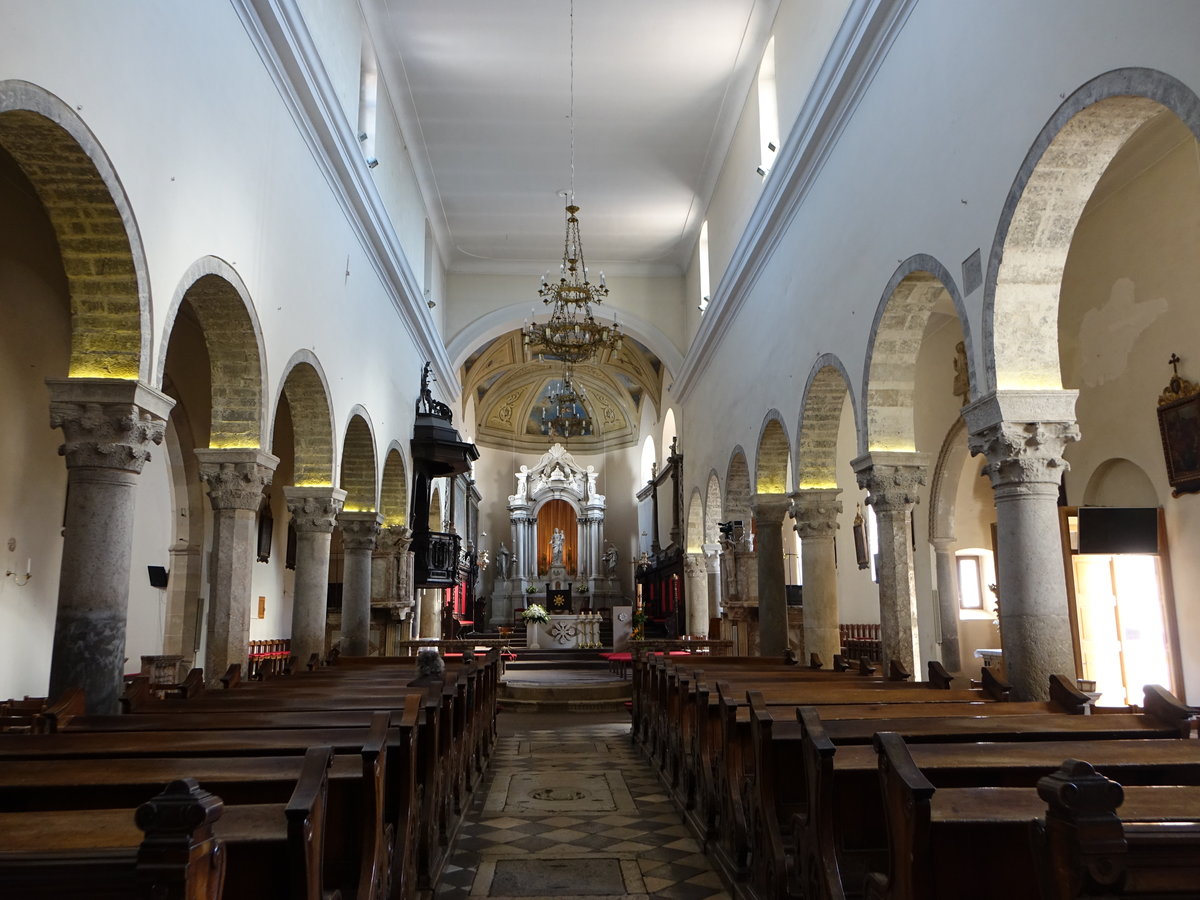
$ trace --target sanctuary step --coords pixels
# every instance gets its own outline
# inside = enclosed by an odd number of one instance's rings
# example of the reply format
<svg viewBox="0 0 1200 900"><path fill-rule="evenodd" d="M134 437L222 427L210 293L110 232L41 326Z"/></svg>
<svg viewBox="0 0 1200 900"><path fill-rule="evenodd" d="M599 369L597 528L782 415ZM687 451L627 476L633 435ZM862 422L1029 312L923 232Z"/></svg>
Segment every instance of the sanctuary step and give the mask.
<svg viewBox="0 0 1200 900"><path fill-rule="evenodd" d="M572 649L560 650L532 650L521 647L513 647L516 658L506 664L506 671L514 673L534 670L595 671L599 672L608 670L608 660L600 655L601 651Z"/></svg>
<svg viewBox="0 0 1200 900"><path fill-rule="evenodd" d="M631 682L614 678L608 667L608 661L596 650L564 650L556 651L519 649L515 651L516 659L508 662L500 686L501 710L529 712L592 712L622 710L632 696Z"/></svg>

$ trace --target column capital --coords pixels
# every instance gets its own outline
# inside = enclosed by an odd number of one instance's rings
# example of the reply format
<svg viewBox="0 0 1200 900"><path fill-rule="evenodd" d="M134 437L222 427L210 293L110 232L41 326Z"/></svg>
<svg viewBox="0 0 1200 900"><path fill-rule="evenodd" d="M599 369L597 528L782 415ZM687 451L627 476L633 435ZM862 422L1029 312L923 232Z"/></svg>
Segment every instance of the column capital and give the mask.
<svg viewBox="0 0 1200 900"><path fill-rule="evenodd" d="M840 489L805 489L791 494L791 506L787 514L795 521L793 528L802 539L834 536L838 527L838 518L843 508L839 499Z"/></svg>
<svg viewBox="0 0 1200 900"><path fill-rule="evenodd" d="M330 487L285 486L283 490L296 532L331 533L346 496L346 491Z"/></svg>
<svg viewBox="0 0 1200 900"><path fill-rule="evenodd" d="M257 449L225 449L199 448L194 451L200 465L200 478L207 488L213 510L229 509L258 510L261 504L264 489L270 485L279 460L273 455Z"/></svg>
<svg viewBox="0 0 1200 900"><path fill-rule="evenodd" d="M758 493L753 496L751 506L756 518L760 525L765 524L781 525L788 511L790 504L790 497L786 494L772 494Z"/></svg>
<svg viewBox="0 0 1200 900"><path fill-rule="evenodd" d="M968 431L968 445L973 455L983 454L988 461L983 470L990 478L995 489L1011 488L1042 493L1056 492L1063 475L1070 467L1062 456L1067 445L1078 440L1080 435L1075 419L1074 407L1078 391L1012 391L994 392L965 407L962 412Z"/></svg>
<svg viewBox="0 0 1200 900"><path fill-rule="evenodd" d="M703 553L687 553L684 558L685 570L686 577L697 578L706 577L708 571Z"/></svg>
<svg viewBox="0 0 1200 900"><path fill-rule="evenodd" d="M343 511L337 515L337 521L342 531L343 545L346 550L374 550L381 531L383 516L374 511Z"/></svg>
<svg viewBox="0 0 1200 900"><path fill-rule="evenodd" d="M925 484L930 455L924 453L897 451L873 451L851 461L859 487L869 492L865 502L880 512L906 511L919 500L919 488Z"/></svg>
<svg viewBox="0 0 1200 900"><path fill-rule="evenodd" d="M115 379L46 379L50 394L50 427L63 429L65 441L59 448L59 454L65 457L68 468L83 467L113 469L139 474L151 455L150 444L161 444L165 433L166 420L176 401L138 381Z"/></svg>
<svg viewBox="0 0 1200 900"><path fill-rule="evenodd" d="M938 537L930 538L929 542L934 548L936 552L942 552L953 553L957 542L956 538Z"/></svg>
<svg viewBox="0 0 1200 900"><path fill-rule="evenodd" d="M401 555L406 553L412 541L413 531L405 525L393 525L382 528L376 542L376 549L391 555Z"/></svg>

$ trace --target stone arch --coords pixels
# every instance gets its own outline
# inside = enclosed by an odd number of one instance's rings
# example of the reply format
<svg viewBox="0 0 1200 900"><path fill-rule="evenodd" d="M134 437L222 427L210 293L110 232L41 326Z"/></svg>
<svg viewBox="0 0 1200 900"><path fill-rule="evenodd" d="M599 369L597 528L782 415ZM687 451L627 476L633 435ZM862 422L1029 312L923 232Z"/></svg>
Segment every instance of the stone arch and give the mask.
<svg viewBox="0 0 1200 900"><path fill-rule="evenodd" d="M831 489L837 487L837 446L840 422L846 400L850 400L857 428L857 411L854 407L854 397L845 367L837 357L831 354L823 354L814 364L806 381L798 431L798 470L797 485L799 489Z"/></svg>
<svg viewBox="0 0 1200 900"><path fill-rule="evenodd" d="M327 382L316 356L307 350L299 350L286 366L280 394L286 398L291 412L295 445L293 483L297 486L333 486L334 456L334 429Z"/></svg>
<svg viewBox="0 0 1200 900"><path fill-rule="evenodd" d="M929 517L929 529L930 541L955 539L955 523L956 497L964 466L970 452L966 438L966 422L958 417L948 431L940 450L933 472L930 486Z"/></svg>
<svg viewBox="0 0 1200 900"><path fill-rule="evenodd" d="M407 515L408 491L406 465L402 450L397 442L393 442L386 453L381 482L379 511L384 517L384 526L389 527L407 524Z"/></svg>
<svg viewBox="0 0 1200 900"><path fill-rule="evenodd" d="M758 443L755 470L755 492L763 494L783 494L788 492L787 478L790 455L790 442L782 416L777 409L771 409L767 414L761 429Z"/></svg>
<svg viewBox="0 0 1200 900"><path fill-rule="evenodd" d="M917 254L902 262L893 274L882 296L873 321L864 371L863 394L864 415L859 421L860 453L873 450L910 451L916 450L913 405L917 361L928 319L936 304L949 295L963 331L970 384L975 385L971 336L961 294L947 269L934 258L925 254Z"/></svg>
<svg viewBox="0 0 1200 900"><path fill-rule="evenodd" d="M164 377L169 339L182 303L188 301L203 331L209 357L212 407L209 446L213 448L260 448L264 434L266 371L262 332L254 307L239 274L224 260L209 256L196 261L186 272L176 291L167 314L157 364L157 378L160 388Z"/></svg>
<svg viewBox="0 0 1200 900"><path fill-rule="evenodd" d="M985 369L989 389L1061 390L1058 329L1058 304L1063 272L1075 228L1096 185L1120 148L1145 122L1166 110L1174 114L1200 139L1200 97L1180 81L1160 71L1142 68L1123 68L1104 73L1080 87L1059 106L1034 141L1012 184L998 225L988 264L983 305L983 334Z"/></svg>
<svg viewBox="0 0 1200 900"><path fill-rule="evenodd" d="M749 469L743 448L739 445L732 451L727 471L724 506L725 515L728 520L742 520L748 532L753 514L751 505L752 491Z"/></svg>
<svg viewBox="0 0 1200 900"><path fill-rule="evenodd" d="M339 487L347 492L343 508L346 512L370 512L376 510L376 464L374 436L368 415L362 406L354 406L344 434L340 472Z"/></svg>
<svg viewBox="0 0 1200 900"><path fill-rule="evenodd" d="M14 158L34 188L55 231L70 293L71 315L71 357L68 373L71 378L112 378L150 382L150 310L149 281L142 243L128 198L104 150L79 116L60 98L27 81L0 81L0 146Z"/></svg>
<svg viewBox="0 0 1200 900"><path fill-rule="evenodd" d="M715 544L719 542L719 530L718 525L722 518L723 514L721 489L719 476L715 470L711 470L708 480L704 512L704 539L706 543Z"/></svg>
<svg viewBox="0 0 1200 900"><path fill-rule="evenodd" d="M699 488L694 488L689 502L685 540L686 549L688 553L702 553L702 545L705 541L704 526L704 505Z"/></svg>

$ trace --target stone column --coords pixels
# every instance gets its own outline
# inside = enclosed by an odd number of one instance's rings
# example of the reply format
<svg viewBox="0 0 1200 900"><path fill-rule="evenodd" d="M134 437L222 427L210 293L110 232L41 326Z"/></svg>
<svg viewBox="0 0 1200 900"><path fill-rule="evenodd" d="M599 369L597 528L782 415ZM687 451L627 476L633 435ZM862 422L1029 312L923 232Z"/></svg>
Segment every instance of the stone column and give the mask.
<svg viewBox="0 0 1200 900"><path fill-rule="evenodd" d="M786 494L755 494L753 506L757 528L755 551L757 555L758 587L759 647L763 656L780 656L788 647L787 631L788 627L783 550L781 528L790 503Z"/></svg>
<svg viewBox="0 0 1200 900"><path fill-rule="evenodd" d="M371 612L372 557L381 528L383 517L374 511L343 512L338 515L338 523L342 530L344 557L342 614L342 652L349 656L368 656Z"/></svg>
<svg viewBox="0 0 1200 900"><path fill-rule="evenodd" d="M195 450L200 466L200 479L205 484L214 513L212 547L209 562L209 599L207 615L207 635L204 664L206 679L215 684L232 663L246 667L250 625L253 568L257 554L257 515L262 503L264 490L271 482L279 458L257 449L202 449Z"/></svg>
<svg viewBox="0 0 1200 900"><path fill-rule="evenodd" d="M925 454L889 451L875 451L852 461L859 487L868 491L866 503L875 509L879 542L877 571L879 584L881 635L884 664L893 658L908 671L915 673L920 661L917 637L918 626L912 530L912 510L919 498L918 490L925 482L928 460Z"/></svg>
<svg viewBox="0 0 1200 900"><path fill-rule="evenodd" d="M116 714L122 685L137 476L151 455L150 445L161 443L174 400L138 382L113 379L47 379L50 395L50 426L63 429L65 439L59 450L68 467L68 488L57 607L48 692L54 698L72 686L84 690L87 713Z"/></svg>
<svg viewBox="0 0 1200 900"><path fill-rule="evenodd" d="M708 573L703 553L690 553L685 556L684 566L686 579L684 588L685 594L687 625L687 633L691 635L708 635L709 629Z"/></svg>
<svg viewBox="0 0 1200 900"><path fill-rule="evenodd" d="M984 469L994 487L997 521L997 571L1000 630L1006 671L1018 700L1047 699L1049 675L1056 673L1072 677L1076 671L1066 590L1057 503L1061 478L1069 466L1061 456L1068 444L1080 439L1074 413L1077 391L999 391L981 398L963 409L972 455L984 454L988 462Z"/></svg>
<svg viewBox="0 0 1200 900"><path fill-rule="evenodd" d="M301 667L306 666L313 652L324 656L327 610L330 537L346 495L346 491L325 486L315 487L288 486L283 489L297 537L291 649Z"/></svg>
<svg viewBox="0 0 1200 900"><path fill-rule="evenodd" d="M427 638L440 639L442 635L441 630L442 621L441 617L443 588L424 588L420 590L419 605L419 638Z"/></svg>
<svg viewBox="0 0 1200 900"><path fill-rule="evenodd" d="M708 613L710 620L720 617L722 607L720 558L721 550L720 544L703 544L702 548L706 567L708 586Z"/></svg>
<svg viewBox="0 0 1200 900"><path fill-rule="evenodd" d="M958 631L959 609L959 596L956 559L954 548L955 541L951 538L938 538L931 541L935 551L935 562L941 636L940 649L941 662L949 672L959 672L962 667Z"/></svg>
<svg viewBox="0 0 1200 900"><path fill-rule="evenodd" d="M825 666L831 666L834 655L841 652L835 544L838 518L842 511L838 489L807 489L794 494L789 514L794 520L794 528L801 540L801 562L803 577L804 651L818 653Z"/></svg>

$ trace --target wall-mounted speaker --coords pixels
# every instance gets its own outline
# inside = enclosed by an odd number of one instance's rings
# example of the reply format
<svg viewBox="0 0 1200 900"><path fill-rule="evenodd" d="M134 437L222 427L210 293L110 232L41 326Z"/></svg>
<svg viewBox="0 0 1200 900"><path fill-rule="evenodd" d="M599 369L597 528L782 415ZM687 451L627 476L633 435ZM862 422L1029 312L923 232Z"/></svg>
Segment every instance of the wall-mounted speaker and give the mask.
<svg viewBox="0 0 1200 900"><path fill-rule="evenodd" d="M148 568L149 582L152 587L161 588L166 588L168 585L168 572L165 567L151 565L146 568Z"/></svg>

